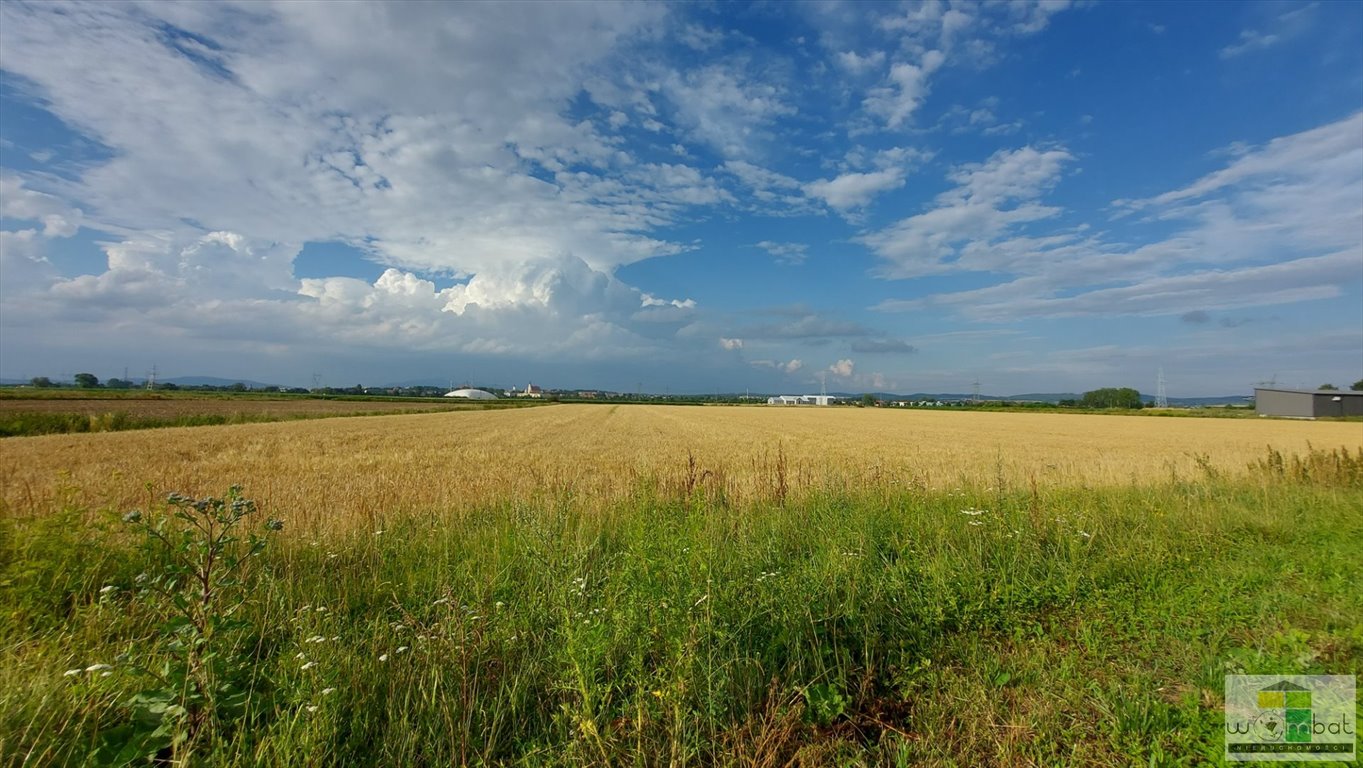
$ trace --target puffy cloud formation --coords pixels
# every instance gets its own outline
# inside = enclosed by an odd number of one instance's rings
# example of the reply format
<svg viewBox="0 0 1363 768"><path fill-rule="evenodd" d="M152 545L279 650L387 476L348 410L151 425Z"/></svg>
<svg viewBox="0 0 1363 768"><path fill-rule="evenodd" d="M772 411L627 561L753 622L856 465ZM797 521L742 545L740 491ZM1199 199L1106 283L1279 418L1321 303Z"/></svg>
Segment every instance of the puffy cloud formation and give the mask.
<svg viewBox="0 0 1363 768"><path fill-rule="evenodd" d="M848 377L852 376L854 368L854 362L850 359L842 359L829 366L828 371L839 377Z"/></svg>

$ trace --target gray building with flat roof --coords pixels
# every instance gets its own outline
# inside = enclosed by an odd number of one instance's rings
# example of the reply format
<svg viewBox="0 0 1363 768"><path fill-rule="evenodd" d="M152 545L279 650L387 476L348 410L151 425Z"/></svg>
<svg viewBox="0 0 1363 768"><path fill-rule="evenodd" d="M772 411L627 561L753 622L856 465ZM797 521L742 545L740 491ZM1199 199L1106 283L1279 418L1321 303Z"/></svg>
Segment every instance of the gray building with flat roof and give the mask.
<svg viewBox="0 0 1363 768"><path fill-rule="evenodd" d="M1274 388L1255 388L1255 408L1261 416L1275 416L1299 418L1311 418L1349 416L1363 416L1363 391L1282 389Z"/></svg>

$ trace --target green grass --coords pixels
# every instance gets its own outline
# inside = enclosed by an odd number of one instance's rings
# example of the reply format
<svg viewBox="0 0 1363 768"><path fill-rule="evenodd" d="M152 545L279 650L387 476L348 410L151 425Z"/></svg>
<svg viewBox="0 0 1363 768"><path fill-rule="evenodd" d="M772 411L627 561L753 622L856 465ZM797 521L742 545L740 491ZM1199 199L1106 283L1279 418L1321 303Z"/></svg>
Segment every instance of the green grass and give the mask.
<svg viewBox="0 0 1363 768"><path fill-rule="evenodd" d="M256 660L250 710L198 746L197 760L214 765L616 765L1197 765L1220 761L1222 677L1226 672L1359 674L1363 665L1363 491L1356 473L1293 472L1291 461L1259 482L1202 481L1109 490L966 489L948 493L824 497L793 505L735 509L702 498L660 498L645 489L629 505L601 510L583 498L493 509L453 521L416 511L390 518L379 531L315 542L286 538L267 547L251 577L244 652ZM115 511L70 510L41 520L10 517L0 523L0 760L11 765L81 764L130 722L128 700L147 683L128 669L132 661L156 669L158 617L131 590L155 560L123 531ZM62 673L126 654L130 660L104 675Z"/></svg>

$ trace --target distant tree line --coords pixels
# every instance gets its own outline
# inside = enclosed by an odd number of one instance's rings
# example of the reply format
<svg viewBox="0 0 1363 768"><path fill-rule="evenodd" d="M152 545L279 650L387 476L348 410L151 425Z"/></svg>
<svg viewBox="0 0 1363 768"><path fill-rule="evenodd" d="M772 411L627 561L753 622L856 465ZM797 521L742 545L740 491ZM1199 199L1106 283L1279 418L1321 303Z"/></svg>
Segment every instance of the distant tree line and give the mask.
<svg viewBox="0 0 1363 768"><path fill-rule="evenodd" d="M1137 389L1132 388L1102 388L1085 392L1077 404L1081 407L1099 409L1119 408L1124 409L1139 409L1145 406Z"/></svg>

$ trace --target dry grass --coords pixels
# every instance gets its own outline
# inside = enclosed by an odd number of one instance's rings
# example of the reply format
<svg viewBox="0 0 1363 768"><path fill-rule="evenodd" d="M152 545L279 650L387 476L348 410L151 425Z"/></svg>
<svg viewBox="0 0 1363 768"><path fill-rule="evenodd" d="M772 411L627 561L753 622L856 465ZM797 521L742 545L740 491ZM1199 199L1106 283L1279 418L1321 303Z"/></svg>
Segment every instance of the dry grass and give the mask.
<svg viewBox="0 0 1363 768"><path fill-rule="evenodd" d="M292 530L310 534L376 526L398 514L443 515L511 504L579 503L601 508L638 493L697 494L728 503L778 500L819 490L987 487L1121 486L1215 471L1228 476L1244 475L1269 446L1286 453L1306 452L1307 445L1363 447L1363 431L1358 424L1258 420L1160 419L1058 414L897 411L846 408L816 409L565 405L524 410L447 413L7 439L0 444L0 512L17 515L43 514L65 506L122 510L146 504L170 491L205 495L239 481L266 508L289 516Z"/></svg>

